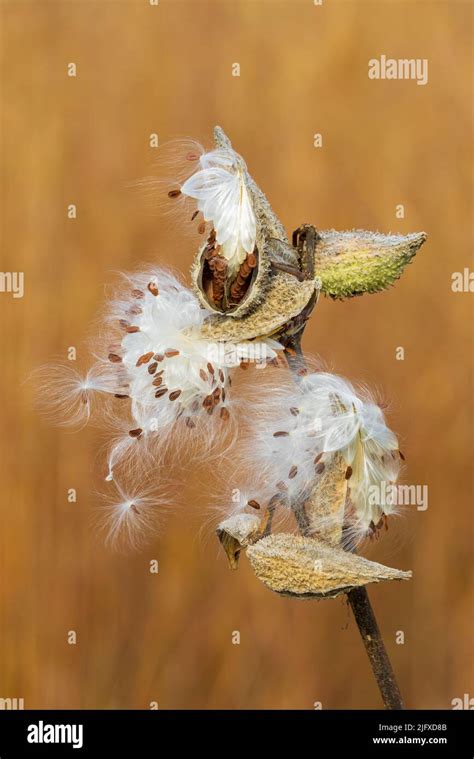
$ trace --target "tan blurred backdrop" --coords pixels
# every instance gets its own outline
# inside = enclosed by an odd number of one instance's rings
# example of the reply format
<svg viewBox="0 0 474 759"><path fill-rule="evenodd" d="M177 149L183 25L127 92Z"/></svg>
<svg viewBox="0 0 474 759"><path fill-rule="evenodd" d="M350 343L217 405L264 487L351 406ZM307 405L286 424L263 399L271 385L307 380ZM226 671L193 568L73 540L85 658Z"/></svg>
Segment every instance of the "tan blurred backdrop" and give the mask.
<svg viewBox="0 0 474 759"><path fill-rule="evenodd" d="M390 423L399 434L407 461L405 482L429 486L429 508L423 512L410 509L370 551L371 557L414 572L413 581L369 590L408 706L450 709L452 699L474 692L472 644L473 623L472 520L472 294L451 291L451 274L471 266L472 3L325 0L321 8L309 0L162 0L154 7L146 0L6 0L1 4L3 111L2 270L25 272L25 297L0 294L1 342L1 598L0 697L25 698L25 708L147 708L153 700L162 708L310 708L379 708L380 702L355 625L344 601L298 602L274 596L255 580L244 560L239 571L231 574L218 547L206 509L206 480L184 471L180 487L188 505L169 516L162 535L142 551L125 556L107 551L90 526L100 482L94 436L87 430L73 436L48 426L32 411L33 387L25 381L31 369L75 346L86 364L85 341L114 269L131 269L143 261L189 269L195 249L180 242L180 230L139 209L126 186L149 172L157 156L148 139L156 131L161 143L178 136L192 136L209 144L214 123L223 125L289 231L307 221L321 228L426 231L430 239L393 290L343 303L320 302L305 336L305 349L321 356L340 374L375 385L390 402ZM368 59L381 56L429 59L429 82L370 80L367 75ZM67 220L68 204L77 204L78 219ZM68 488L77 488L77 504L67 502ZM159 575L148 572L151 559L159 559ZM69 62L77 64L77 78L66 76ZM323 148L313 148L313 134L323 135ZM397 345L405 348L405 361L395 360ZM405 220L396 219L395 208L405 205ZM77 632L77 646L67 644L70 630ZM397 630L405 632L405 645L396 645ZM232 632L239 630L242 643L232 645ZM232 77L232 63L240 63L240 77Z"/></svg>

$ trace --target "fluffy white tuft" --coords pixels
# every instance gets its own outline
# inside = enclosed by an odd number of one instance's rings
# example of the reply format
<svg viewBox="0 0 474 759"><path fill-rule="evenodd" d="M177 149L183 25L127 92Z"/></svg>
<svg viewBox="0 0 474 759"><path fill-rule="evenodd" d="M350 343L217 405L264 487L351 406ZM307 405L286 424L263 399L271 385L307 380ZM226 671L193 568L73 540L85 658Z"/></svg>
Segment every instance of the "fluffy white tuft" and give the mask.
<svg viewBox="0 0 474 759"><path fill-rule="evenodd" d="M60 426L79 429L87 424L90 419L97 393L102 394L108 394L116 392L115 381L106 367L98 364L82 374L69 364L58 363L40 367L32 372L29 379L34 385L37 391L35 396L36 408L50 421Z"/></svg>
<svg viewBox="0 0 474 759"><path fill-rule="evenodd" d="M96 362L86 375L82 376L68 365L47 367L36 372L38 404L48 417L63 425L78 426L87 423L93 410L108 433L106 481L115 481L115 471L119 468L120 480L133 490L153 472L158 479L165 468L204 456L208 459L216 451L221 456L234 439L235 429L230 374L242 361L261 360L262 354L273 359L282 347L272 339L262 340L261 350L255 350L255 342L231 346L202 339L198 330L209 313L202 309L193 293L170 273L161 269L123 276L123 287L114 290L112 299L101 321L101 331L92 340ZM126 534L133 523L144 527L151 511L147 508L128 511L124 505L129 499L124 498L120 509L116 508L115 529Z"/></svg>
<svg viewBox="0 0 474 759"><path fill-rule="evenodd" d="M256 219L247 187L245 165L241 157L230 148L225 148L202 154L199 160L200 168L181 185L181 194L196 199L198 210L202 212L205 221L212 223L216 233L216 241L221 247L220 252L227 260L231 269L235 271L243 262L248 254L254 251L256 239Z"/></svg>
<svg viewBox="0 0 474 759"><path fill-rule="evenodd" d="M283 505L294 510L307 500L317 479L328 467L336 453L341 455L347 466L348 495L344 516L345 532L350 543L370 533L377 526L384 515L394 513L393 505L384 499L385 487L396 482L400 467L400 456L397 438L387 426L381 410L366 391L356 391L348 381L336 375L324 372L313 372L302 378L298 384L290 384L277 373L277 383L264 389L252 408L252 425L250 433L241 441L235 469L237 482L237 472L245 472L246 480L245 495L227 509L232 514L243 510L250 511L247 502L256 502L262 510L270 504L277 507ZM325 515L317 527L324 529L329 518ZM255 488L249 489L249 483L255 482Z"/></svg>
<svg viewBox="0 0 474 759"><path fill-rule="evenodd" d="M103 501L96 520L99 531L104 535L106 544L115 549L122 550L142 548L159 531L162 521L163 511L170 503L162 486L159 495L150 488L141 488L133 487L128 490L122 487L119 483L115 481L113 491L101 496Z"/></svg>

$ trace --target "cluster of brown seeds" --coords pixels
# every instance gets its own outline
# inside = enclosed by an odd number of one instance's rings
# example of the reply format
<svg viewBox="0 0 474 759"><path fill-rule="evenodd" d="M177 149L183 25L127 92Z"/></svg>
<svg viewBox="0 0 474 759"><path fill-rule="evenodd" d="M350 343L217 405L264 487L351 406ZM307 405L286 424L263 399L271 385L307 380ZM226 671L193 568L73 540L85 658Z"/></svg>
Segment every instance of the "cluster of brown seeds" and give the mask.
<svg viewBox="0 0 474 759"><path fill-rule="evenodd" d="M248 254L246 258L241 265L237 274L230 287L229 296L229 306L233 307L239 304L242 300L247 292L255 269L257 265L258 257L257 247L255 248L253 253Z"/></svg>
<svg viewBox="0 0 474 759"><path fill-rule="evenodd" d="M248 255L231 281L229 279L229 266L227 261L221 254L219 245L216 241L216 231L212 228L202 255L202 286L208 302L212 304L221 311L225 311L234 307L240 303L247 292L258 261L257 249Z"/></svg>

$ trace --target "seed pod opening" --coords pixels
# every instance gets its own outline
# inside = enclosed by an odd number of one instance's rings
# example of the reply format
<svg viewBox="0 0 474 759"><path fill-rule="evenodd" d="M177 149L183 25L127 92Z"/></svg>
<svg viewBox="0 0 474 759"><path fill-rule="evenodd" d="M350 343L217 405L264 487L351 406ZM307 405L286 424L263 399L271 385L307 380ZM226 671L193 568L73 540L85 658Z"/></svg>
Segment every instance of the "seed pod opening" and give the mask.
<svg viewBox="0 0 474 759"><path fill-rule="evenodd" d="M194 290L202 305L206 309L217 314L224 314L235 318L249 312L263 296L270 266L264 247L264 242L258 234L253 252L247 254L238 265L232 265L223 254L221 247L217 244L214 227L208 238L200 250L194 262L191 273Z"/></svg>
<svg viewBox="0 0 474 759"><path fill-rule="evenodd" d="M235 515L221 522L217 528L216 533L226 553L229 563L230 569L237 569L239 557L241 550L259 539L261 532L261 518L255 515L243 513Z"/></svg>

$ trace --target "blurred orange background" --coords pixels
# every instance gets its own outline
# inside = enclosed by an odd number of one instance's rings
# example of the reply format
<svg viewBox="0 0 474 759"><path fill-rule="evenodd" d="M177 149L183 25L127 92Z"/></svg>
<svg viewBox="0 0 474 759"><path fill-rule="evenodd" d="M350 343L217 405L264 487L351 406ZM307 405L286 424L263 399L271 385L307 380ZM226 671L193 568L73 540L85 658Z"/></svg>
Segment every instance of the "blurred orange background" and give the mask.
<svg viewBox="0 0 474 759"><path fill-rule="evenodd" d="M25 272L24 298L0 293L3 431L0 452L2 473L0 698L24 698L26 708L148 708L154 700L162 708L315 708L380 708L381 702L354 621L344 600L303 603L275 596L257 582L244 558L238 572L231 573L211 531L204 474L184 471L178 487L188 505L169 516L161 536L140 552L121 555L106 549L90 525L101 488L94 435L87 430L73 436L45 424L33 411L34 386L25 381L33 368L77 345L81 364L87 364L85 340L115 269L133 269L142 261L175 266L187 273L196 250L157 214L141 212L127 186L151 172L157 156L148 139L156 132L161 143L178 136L192 136L210 146L214 124L222 124L289 232L304 221L326 228L428 233L429 239L399 282L387 293L337 303L321 300L306 331L304 348L326 360L334 371L382 390L390 405L389 421L400 437L407 462L405 481L429 487L429 508L424 512L411 508L369 552L370 557L415 573L412 582L370 588L370 594L408 708L451 708L452 699L473 693L472 446L472 294L451 292L451 274L472 266L472 48L472 4L460 2L327 1L316 7L311 0L162 0L154 7L146 0L4 0L1 5L3 36L2 270ZM429 59L429 81L372 81L367 77L368 59L381 56ZM77 220L67 219L67 205L77 204ZM68 488L77 488L78 503L67 502ZM313 134L322 133L323 148L313 147ZM159 560L159 574L149 574L150 560ZM405 219L395 218L397 204L405 205ZM77 77L66 76L69 62L77 65ZM405 361L394 358L397 346L405 347ZM77 631L77 645L68 645L69 630ZM240 77L232 77L232 63L240 63ZM397 630L405 633L405 644L396 644ZM241 645L231 644L235 630L240 631Z"/></svg>

